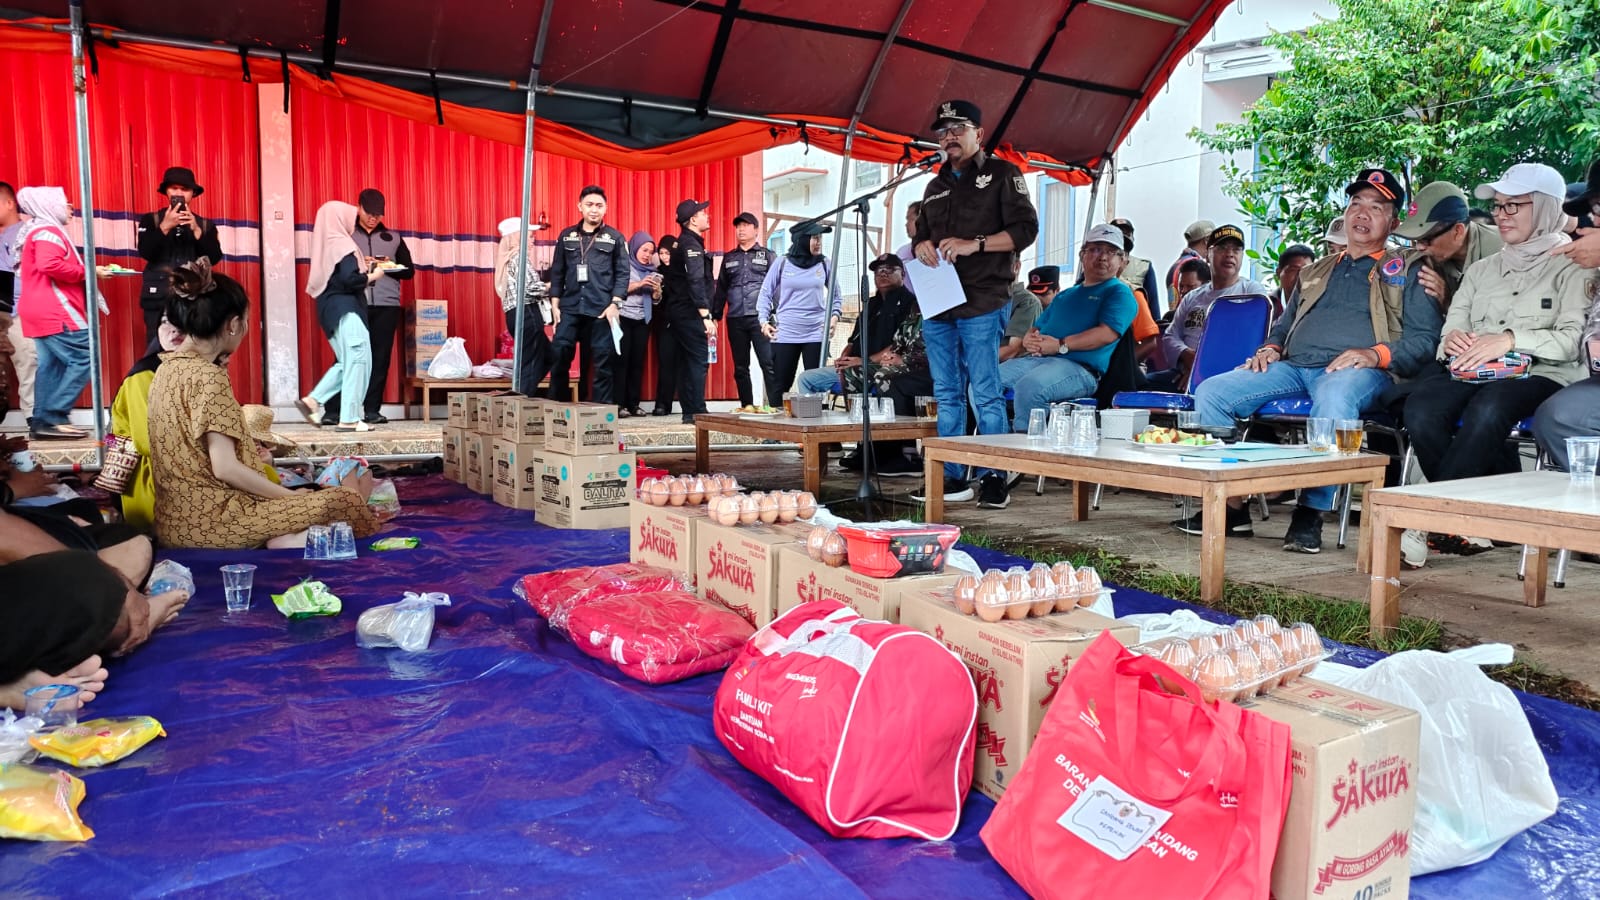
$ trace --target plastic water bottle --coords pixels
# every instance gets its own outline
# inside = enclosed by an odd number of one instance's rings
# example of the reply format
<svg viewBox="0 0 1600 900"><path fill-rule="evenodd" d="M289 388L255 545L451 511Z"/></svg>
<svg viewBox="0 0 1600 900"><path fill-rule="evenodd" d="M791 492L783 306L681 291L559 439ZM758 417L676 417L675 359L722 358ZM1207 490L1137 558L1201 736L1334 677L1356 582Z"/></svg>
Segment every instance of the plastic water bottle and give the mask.
<svg viewBox="0 0 1600 900"><path fill-rule="evenodd" d="M714 364L718 362L718 343L716 334L711 332L707 332L708 354L708 364Z"/></svg>
<svg viewBox="0 0 1600 900"><path fill-rule="evenodd" d="M158 562L153 568L148 581L148 594L153 596L174 591L182 591L192 596L195 589L191 571L175 561L168 559Z"/></svg>

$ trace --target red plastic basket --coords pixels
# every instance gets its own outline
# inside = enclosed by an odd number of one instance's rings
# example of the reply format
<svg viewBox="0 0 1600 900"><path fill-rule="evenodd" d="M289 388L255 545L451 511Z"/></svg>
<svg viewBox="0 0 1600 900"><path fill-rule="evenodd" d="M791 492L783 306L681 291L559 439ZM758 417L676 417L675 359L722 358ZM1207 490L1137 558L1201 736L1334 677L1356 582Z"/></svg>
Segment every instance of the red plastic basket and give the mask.
<svg viewBox="0 0 1600 900"><path fill-rule="evenodd" d="M839 526L836 531L848 541L848 565L855 572L872 577L886 578L922 574L937 574L943 571L947 551L958 541L961 531L957 526L938 524L899 526Z"/></svg>

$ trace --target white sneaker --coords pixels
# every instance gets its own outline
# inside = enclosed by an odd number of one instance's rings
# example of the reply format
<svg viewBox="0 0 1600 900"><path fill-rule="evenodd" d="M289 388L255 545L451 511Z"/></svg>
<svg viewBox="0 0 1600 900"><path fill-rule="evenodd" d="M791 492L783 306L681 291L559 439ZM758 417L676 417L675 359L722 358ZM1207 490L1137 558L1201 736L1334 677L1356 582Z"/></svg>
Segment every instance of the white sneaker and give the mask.
<svg viewBox="0 0 1600 900"><path fill-rule="evenodd" d="M976 490L968 483L949 490L942 496L945 503L969 502L976 498ZM928 492L924 489L913 493L910 498L916 502L926 502L926 496Z"/></svg>
<svg viewBox="0 0 1600 900"><path fill-rule="evenodd" d="M1414 529L1407 529L1402 533L1400 543L1402 564L1407 569L1419 569L1425 566L1428 554L1427 533L1423 531Z"/></svg>

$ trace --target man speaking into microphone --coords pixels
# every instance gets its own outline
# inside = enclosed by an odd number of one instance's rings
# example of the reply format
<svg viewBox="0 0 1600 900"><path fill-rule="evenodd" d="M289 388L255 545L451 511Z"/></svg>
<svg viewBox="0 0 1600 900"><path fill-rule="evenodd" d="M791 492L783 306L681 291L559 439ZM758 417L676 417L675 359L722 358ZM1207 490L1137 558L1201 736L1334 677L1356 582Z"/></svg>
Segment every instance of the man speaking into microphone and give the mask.
<svg viewBox="0 0 1600 900"><path fill-rule="evenodd" d="M932 129L946 158L925 190L912 241L915 258L926 266L954 265L966 302L924 320L923 335L938 406L938 432L943 437L966 433L969 387L980 434L1003 434L1009 431L999 372L998 350L1006 323L1014 259L1037 238L1038 218L1019 168L984 152L980 109L969 101L951 99L938 107ZM946 465L945 502L969 501L977 494L981 508L1006 508L1010 492L1003 473L985 470L972 473L978 484L976 493L959 466Z"/></svg>

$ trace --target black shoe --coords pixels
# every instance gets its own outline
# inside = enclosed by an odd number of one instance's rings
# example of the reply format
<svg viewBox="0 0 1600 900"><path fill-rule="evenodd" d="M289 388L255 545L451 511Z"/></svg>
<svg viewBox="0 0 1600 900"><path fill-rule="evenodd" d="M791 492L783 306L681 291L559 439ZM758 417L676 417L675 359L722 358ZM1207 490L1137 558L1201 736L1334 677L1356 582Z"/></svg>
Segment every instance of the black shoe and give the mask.
<svg viewBox="0 0 1600 900"><path fill-rule="evenodd" d="M1283 549L1288 552L1311 554L1320 553L1322 542L1323 515L1321 511L1302 505L1296 505L1289 528L1284 539Z"/></svg>
<svg viewBox="0 0 1600 900"><path fill-rule="evenodd" d="M863 467L863 457L859 450L855 450L839 458L839 465L843 470L859 472Z"/></svg>
<svg viewBox="0 0 1600 900"><path fill-rule="evenodd" d="M1253 521L1248 507L1242 507L1237 510L1231 507L1227 508L1225 520L1225 535L1229 537L1253 537ZM1198 536L1203 534L1203 512L1196 512L1188 518L1176 520L1171 523L1175 529L1185 533Z"/></svg>
<svg viewBox="0 0 1600 900"><path fill-rule="evenodd" d="M692 415L686 415L681 418L681 423L687 425L691 425L695 424L695 417Z"/></svg>
<svg viewBox="0 0 1600 900"><path fill-rule="evenodd" d="M651 412L651 415L655 417L662 417L669 416L671 412L670 408L663 409L658 407Z"/></svg>
<svg viewBox="0 0 1600 900"><path fill-rule="evenodd" d="M978 507L989 509L1006 509L1011 501L1005 475L997 473L992 473L983 477L979 483L979 494Z"/></svg>
<svg viewBox="0 0 1600 900"><path fill-rule="evenodd" d="M364 420L367 424L373 425L386 424L390 421L382 413L375 413L365 417Z"/></svg>
<svg viewBox="0 0 1600 900"><path fill-rule="evenodd" d="M923 475L923 467L919 464L913 462L900 453L896 453L879 462L877 469L880 475L886 477L916 477Z"/></svg>
<svg viewBox="0 0 1600 900"><path fill-rule="evenodd" d="M335 426L339 424L338 417L330 414L325 413L320 420L320 424L323 426Z"/></svg>

